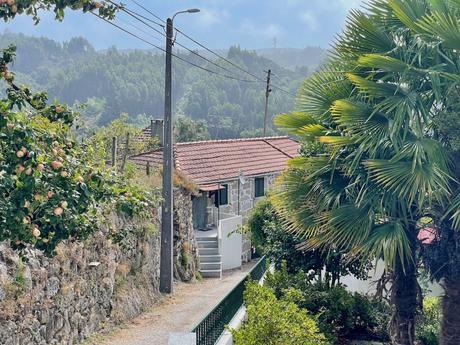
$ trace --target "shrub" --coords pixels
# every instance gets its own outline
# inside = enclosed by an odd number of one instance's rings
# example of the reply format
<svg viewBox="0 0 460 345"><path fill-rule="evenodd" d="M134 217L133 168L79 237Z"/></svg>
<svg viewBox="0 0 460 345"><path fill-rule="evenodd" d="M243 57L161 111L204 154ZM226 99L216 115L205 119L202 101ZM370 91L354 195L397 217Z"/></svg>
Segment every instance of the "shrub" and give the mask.
<svg viewBox="0 0 460 345"><path fill-rule="evenodd" d="M51 254L59 242L68 238L80 239L85 238L95 229L102 206L106 205L130 216L139 215L145 217L153 216L150 211L156 202L155 195L145 192L140 188L136 188L102 164L97 166L87 159L88 154L78 143L71 138L70 129L77 115L69 108L56 102L49 104L45 93L33 94L26 88L17 87L14 83L14 76L7 67L14 57L14 46L2 51L0 58L0 76L8 85L6 98L0 100L0 241L9 240L12 246L19 249L32 245Z"/></svg>
<svg viewBox="0 0 460 345"><path fill-rule="evenodd" d="M271 262L273 262L277 268L281 268L282 262L286 262L286 267L289 273L296 273L300 270L307 272L311 271L320 278L322 274L329 285L333 286L340 282L340 277L351 274L360 279L367 279L367 273L372 266L370 260L346 260L343 253L330 251L316 250L303 251L298 249L300 242L293 235L286 231L286 226L282 221L276 212L269 198L258 203L249 217L247 227L250 232L252 237L252 241L261 254L267 255Z"/></svg>
<svg viewBox="0 0 460 345"><path fill-rule="evenodd" d="M247 307L248 319L241 329L236 331L232 331L235 345L315 345L326 344L324 335L320 333L315 320L310 316L306 310L302 310L293 302L288 297L295 299L296 291L291 291L286 298L281 299L277 299L274 293L271 289L259 285L253 282L249 282L246 288L245 295L245 303Z"/></svg>
<svg viewBox="0 0 460 345"><path fill-rule="evenodd" d="M418 323L416 329L416 333L417 337L422 344L423 345L438 345L438 339L440 334L441 322L441 318L442 312L439 297L426 297L423 302L423 314Z"/></svg>
<svg viewBox="0 0 460 345"><path fill-rule="evenodd" d="M281 269L267 275L265 282L274 292L278 298L283 298L292 288L300 292L301 296L296 303L301 308L307 310L317 317L319 328L331 342L336 342L341 339L385 340L389 339L387 331L391 313L388 305L361 294L348 292L344 286L338 285L332 287L325 283L312 281L309 275L301 271L294 275L289 273L283 265Z"/></svg>

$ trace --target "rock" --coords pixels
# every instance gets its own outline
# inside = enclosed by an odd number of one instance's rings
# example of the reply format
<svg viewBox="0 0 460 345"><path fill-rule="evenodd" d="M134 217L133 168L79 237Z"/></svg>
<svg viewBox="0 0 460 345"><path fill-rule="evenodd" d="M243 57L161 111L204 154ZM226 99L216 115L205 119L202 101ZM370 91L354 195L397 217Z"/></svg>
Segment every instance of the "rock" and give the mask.
<svg viewBox="0 0 460 345"><path fill-rule="evenodd" d="M47 281L46 286L46 294L48 298L50 298L54 296L58 293L60 286L60 282L58 278L56 277L52 277Z"/></svg>
<svg viewBox="0 0 460 345"><path fill-rule="evenodd" d="M25 282L19 292L10 295L5 286L15 281L20 257L4 242L0 244L0 301L2 305L9 306L7 319L0 319L0 344L23 345L66 345L79 343L94 332L99 330L109 322L120 322L134 317L153 304L159 297L159 259L160 247L159 232L150 232L144 220L112 215L113 223L117 231L127 231L127 246L123 247L107 239L107 229L96 230L91 238L83 242L62 242L56 256L48 258L40 251L33 249L26 249L26 259L20 268ZM125 274L116 273L117 268L124 265ZM183 231L187 239L189 229Z"/></svg>
<svg viewBox="0 0 460 345"><path fill-rule="evenodd" d="M4 301L5 300L7 295L6 296L6 292L2 286L0 284L0 302Z"/></svg>

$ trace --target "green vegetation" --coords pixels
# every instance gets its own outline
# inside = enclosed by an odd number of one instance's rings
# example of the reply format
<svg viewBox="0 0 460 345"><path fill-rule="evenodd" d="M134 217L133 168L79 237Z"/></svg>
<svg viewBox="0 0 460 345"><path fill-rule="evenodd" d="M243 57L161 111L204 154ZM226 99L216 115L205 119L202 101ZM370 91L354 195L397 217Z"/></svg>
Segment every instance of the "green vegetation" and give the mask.
<svg viewBox="0 0 460 345"><path fill-rule="evenodd" d="M303 238L305 248L323 248L345 250L353 257L357 255L384 260L393 282L391 300L393 305L392 336L396 344L410 345L414 344L418 289L416 266L419 243L417 237L420 221L428 215L432 227L439 231L433 244L421 246L425 265L436 280L444 279L446 294L443 305L443 323L441 341L443 345L457 344L460 337L460 320L457 315L460 304L459 236L460 212L459 179L457 138L459 105L458 101L460 32L458 22L460 8L457 1L443 0L373 0L368 3L366 11L353 11L349 16L346 28L334 45L334 56L326 66L307 80L299 93L298 112L279 116L275 122L281 129L299 137L311 153L291 162L290 169L283 177L275 202L278 211L291 221L289 230Z"/></svg>
<svg viewBox="0 0 460 345"><path fill-rule="evenodd" d="M416 332L417 338L421 341L422 345L439 345L439 338L441 327L441 319L442 311L440 303L440 299L436 297L426 297L423 302L423 314L417 325Z"/></svg>
<svg viewBox="0 0 460 345"><path fill-rule="evenodd" d="M284 263L289 273L296 273L301 270L309 273L309 279L315 279L319 282L328 286L333 287L340 283L341 277L351 275L363 280L367 279L368 273L372 266L369 260L355 260L349 261L343 253L339 251L305 250L298 250L302 242L292 234L286 231L287 223L282 221L277 213L270 200L265 200L258 203L249 217L247 227L251 234L253 243L261 255L266 255L274 263L276 268L280 269Z"/></svg>
<svg viewBox="0 0 460 345"><path fill-rule="evenodd" d="M0 36L0 46L13 43L18 46L18 58L14 66L18 81L27 84L34 90L47 89L51 98L57 98L71 105L86 103L87 107L81 110L83 123L81 127L94 127L106 125L124 113L129 114L129 122L141 127L149 125L149 118L163 118L164 56L148 51L120 51L114 48L98 53L88 41L82 38L75 38L63 44L44 38L33 38L21 34L5 33ZM265 84L258 82L240 82L214 76L176 60L173 75L174 112L196 122L198 126L205 124L199 138L207 137L205 126L211 138L230 138L242 135L249 136L261 135L260 130L263 126ZM263 70L271 68L277 77L273 82L295 94L306 74L304 70L293 71L280 67L273 62L252 52L233 47L227 53L229 59L255 74L263 78ZM293 109L294 101L292 97L274 89L270 97L270 116ZM201 65L203 61L197 60L196 56L180 54L185 58ZM251 77L237 72L237 77L244 79ZM178 124L188 126L189 124L178 118ZM202 65L212 69L212 66ZM275 133L272 127L270 133Z"/></svg>
<svg viewBox="0 0 460 345"><path fill-rule="evenodd" d="M57 20L63 20L66 9L80 10L84 12L95 11L101 16L110 19L114 18L116 7L105 2L101 2L90 0L30 0L26 1L16 0L10 0L8 1L3 1L0 6L0 17L6 21L13 19L17 15L24 14L32 16L37 24L40 20L38 13L41 10L52 10L55 14Z"/></svg>
<svg viewBox="0 0 460 345"><path fill-rule="evenodd" d="M348 292L345 286L339 284L332 287L323 282L312 279L311 275L303 271L293 274L288 272L284 263L280 269L268 274L265 281L266 285L273 290L278 298L282 298L288 293L296 291L298 298L295 302L301 309L309 311L317 320L320 331L325 334L330 343L339 344L346 340L368 340L389 341L388 329L391 312L389 307L385 302L361 294Z"/></svg>
<svg viewBox="0 0 460 345"><path fill-rule="evenodd" d="M29 89L16 87L14 74L8 70L8 66L13 60L15 53L14 46L2 51L0 58L0 75L7 85L6 98L0 100L0 241L9 240L13 247L21 249L29 245L33 245L51 254L59 242L68 238L83 239L93 231L98 223L98 217L105 205L131 216L151 217L151 210L157 202L157 196L143 190L122 176L118 176L105 167L103 155L98 161L88 153L88 146L78 144L72 137L71 127L78 115L69 107L55 102L50 104L45 93L32 93Z"/></svg>
<svg viewBox="0 0 460 345"><path fill-rule="evenodd" d="M310 345L327 344L324 337L320 332L313 317L305 310L300 309L293 301L297 298L296 293L292 290L292 294L288 293L281 299L277 299L273 291L269 288L261 286L253 282L249 282L246 288L245 295L245 305L247 306L248 320L240 330L232 331L234 338L235 345Z"/></svg>

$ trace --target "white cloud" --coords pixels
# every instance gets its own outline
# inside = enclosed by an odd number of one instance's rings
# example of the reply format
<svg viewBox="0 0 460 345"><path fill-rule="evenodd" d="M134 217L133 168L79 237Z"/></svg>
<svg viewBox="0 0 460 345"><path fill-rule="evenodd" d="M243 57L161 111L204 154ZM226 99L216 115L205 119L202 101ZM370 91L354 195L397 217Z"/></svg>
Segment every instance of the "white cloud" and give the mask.
<svg viewBox="0 0 460 345"><path fill-rule="evenodd" d="M244 21L240 27L240 31L247 35L257 37L263 39L272 39L275 37L280 37L283 33L283 29L278 25L273 23L266 26L256 26L248 21Z"/></svg>
<svg viewBox="0 0 460 345"><path fill-rule="evenodd" d="M316 31L319 29L319 25L318 20L316 16L313 12L307 10L300 14L300 17L303 22L307 24L308 28L312 31Z"/></svg>
<svg viewBox="0 0 460 345"><path fill-rule="evenodd" d="M199 26L206 29L211 27L219 23L226 21L228 17L229 17L227 12L223 10L218 10L206 8L202 9L201 8L201 12L197 17L196 15L196 20Z"/></svg>

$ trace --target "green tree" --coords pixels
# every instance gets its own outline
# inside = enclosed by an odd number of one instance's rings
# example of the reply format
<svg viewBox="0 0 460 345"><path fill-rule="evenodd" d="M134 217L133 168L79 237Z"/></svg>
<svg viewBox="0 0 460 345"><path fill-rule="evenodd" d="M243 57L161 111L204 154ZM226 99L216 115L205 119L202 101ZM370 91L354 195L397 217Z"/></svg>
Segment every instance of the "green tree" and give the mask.
<svg viewBox="0 0 460 345"><path fill-rule="evenodd" d="M5 21L10 20L16 17L16 15L24 14L32 16L37 24L40 20L38 13L41 10L53 11L56 15L56 20L62 20L64 17L64 9L81 10L85 12L97 10L99 15L113 20L117 8L113 5L102 2L90 0L30 0L28 1L14 0L2 2L0 9L0 15Z"/></svg>
<svg viewBox="0 0 460 345"><path fill-rule="evenodd" d="M275 268L279 269L284 266L289 273L295 273L301 271L308 272L309 280L316 280L324 286L330 288L340 284L341 277L345 276L352 275L360 279L366 279L369 271L372 267L369 260L347 260L346 255L341 252L330 252L319 250L298 250L301 240L297 238L292 234L285 231L283 223L278 216L271 202L267 199L258 203L251 214L248 220L247 227L251 234L252 242L260 253L267 256L275 265Z"/></svg>
<svg viewBox="0 0 460 345"><path fill-rule="evenodd" d="M14 248L23 249L31 245L51 254L59 242L70 238L83 239L92 233L98 223L98 216L106 204L130 216L137 215L151 216L148 210L154 206L155 197L146 192L130 187L127 181L121 179L105 168L105 164L95 164L89 159L87 151L72 139L71 127L77 115L67 106L56 102L49 105L46 93L32 93L29 89L17 86L14 82L14 74L8 70L8 66L13 60L15 51L13 46L2 51L0 57L0 79L7 83L6 96L0 100L0 241L8 240Z"/></svg>
<svg viewBox="0 0 460 345"><path fill-rule="evenodd" d="M332 60L323 70L306 81L299 95L299 112L278 117L277 124L283 129L301 137L306 142L320 143L321 147L312 154L292 161L290 170L284 175L276 201L279 211L292 221L288 226L290 230L306 238L306 246L345 249L352 255L361 254L383 259L393 274L392 300L395 310L392 326L394 344L413 344L415 340L414 329L417 304L416 258L418 223L427 213L439 220L446 219L448 200L457 194L453 162L436 126L436 119L445 117L453 103L448 99L457 90L459 57L455 49L456 28L451 26L458 19L458 6L453 1L395 0L376 0L369 3L366 11L353 11L349 16L346 29L335 45ZM452 344L459 339L457 317L444 312L444 318L450 325L443 328L443 344ZM447 295L458 296L458 283L447 289ZM459 278L457 265L448 279ZM451 252L450 262L455 262L455 253Z"/></svg>
<svg viewBox="0 0 460 345"><path fill-rule="evenodd" d="M301 309L293 302L299 294L296 290L288 291L283 299L278 300L272 290L266 287L261 286L251 281L246 287L245 296L245 304L247 307L248 319L241 329L232 332L233 334L235 345L311 345L326 344L324 335L320 333L315 320L309 314L307 310Z"/></svg>
<svg viewBox="0 0 460 345"><path fill-rule="evenodd" d="M187 142L198 141L209 140L210 138L206 122L202 120L195 121L188 117L184 116L178 116L175 120L174 129L174 136L176 142Z"/></svg>

